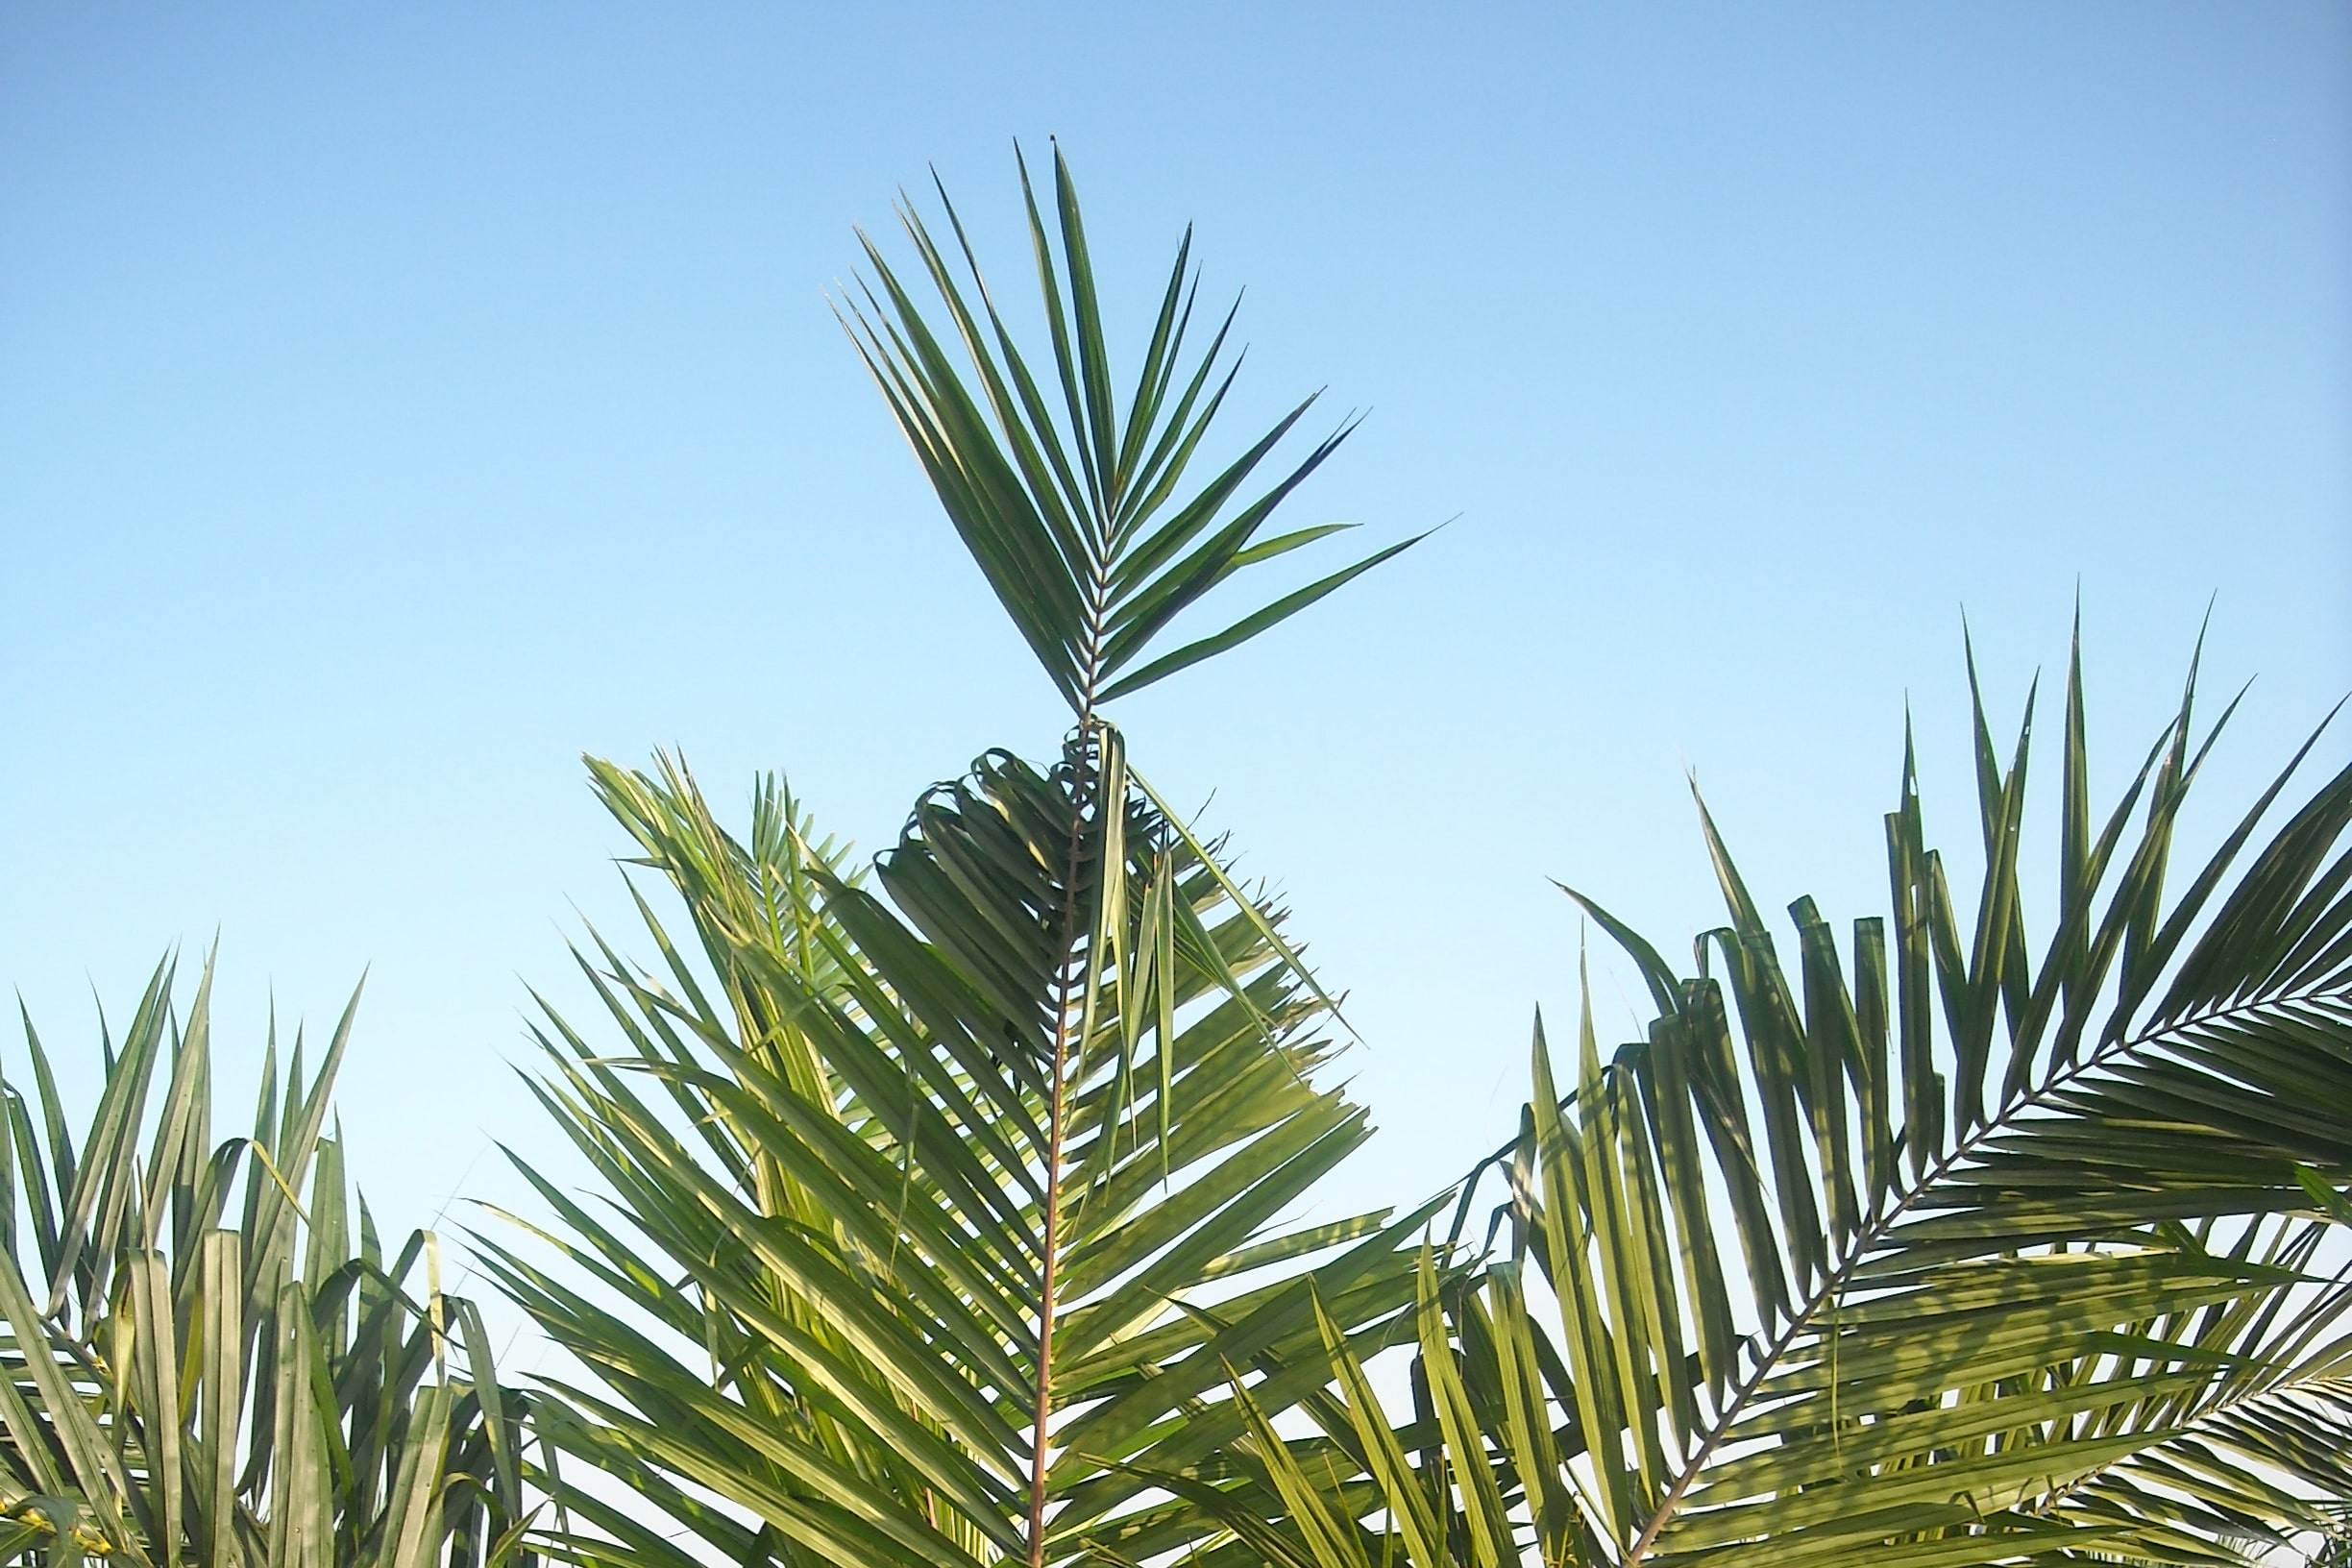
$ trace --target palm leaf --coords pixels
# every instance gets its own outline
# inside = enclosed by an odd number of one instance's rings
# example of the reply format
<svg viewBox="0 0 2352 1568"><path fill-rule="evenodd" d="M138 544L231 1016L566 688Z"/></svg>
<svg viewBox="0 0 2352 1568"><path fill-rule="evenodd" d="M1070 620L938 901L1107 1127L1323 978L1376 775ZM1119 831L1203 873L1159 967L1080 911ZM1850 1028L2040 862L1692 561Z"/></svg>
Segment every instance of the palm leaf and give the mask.
<svg viewBox="0 0 2352 1568"><path fill-rule="evenodd" d="M1000 754L924 798L868 892L811 843L804 820L759 849L723 834L681 768L641 776L599 769L603 794L688 909L700 964L690 962L646 904L662 972L632 969L602 945L581 965L623 1047L602 1053L551 1014L544 1101L606 1183L620 1215L610 1224L537 1176L567 1267L499 1249L503 1285L600 1382L563 1389L580 1414L548 1430L589 1465L646 1465L734 1505L816 1561L1074 1560L1103 1539L1181 1541L1208 1525L1137 1507L1133 1464L1208 1464L1246 1419L1225 1393L1231 1364L1270 1369L1310 1360L1320 1341L1310 1281L1353 1331L1396 1315L1411 1299L1401 1241L1423 1217L1374 1214L1305 1227L1282 1216L1369 1132L1362 1112L1313 1081L1332 1048L1316 1028L1329 1013L1268 940L1280 912L1235 903L1230 873L1197 857L1138 790L1122 790L1117 813L1091 806L1087 779L1123 777L1111 730L1044 773ZM628 1535L584 1508L597 1527L561 1550L619 1561ZM674 1504L674 1525L729 1552L737 1531ZM754 820L792 820L791 808L762 803Z"/></svg>
<svg viewBox="0 0 2352 1568"><path fill-rule="evenodd" d="M1661 1010L1646 1038L1604 1058L1586 1012L1574 1080L1556 1083L1538 1023L1533 1097L1517 1148L1503 1155L1513 1256L1533 1262L1558 1311L1547 1328L1540 1302L1469 1297L1423 1311L1422 1383L1437 1388L1440 1354L1462 1357L1482 1423L1431 1433L1417 1484L1460 1519L1433 1561L1478 1561L1483 1489L1448 1477L1504 1476L1514 1542L1558 1560L1620 1563L1994 1562L2079 1554L2105 1560L2235 1561L2265 1544L2313 1546L2345 1497L2327 1448L2340 1425L2342 1288L2310 1280L2318 1231L2288 1220L2352 1170L2352 769L2281 809L2307 745L2202 865L2168 877L2180 812L2213 738L2193 733L2193 676L2174 721L2104 820L2092 814L2078 657L2066 690L2058 919L2040 949L2029 940L2020 852L2031 720L2004 754L1977 702L1974 729L1985 878L1966 919L1926 839L1907 746L1900 802L1886 821L1895 920L1858 920L1848 955L1809 899L1795 902L1796 958L1782 956L1705 808L1700 820L1729 915L1686 976L1590 899L1579 903L1633 956ZM1545 1376L1542 1406L1506 1397L1512 1382L1480 1346L1525 1337ZM1268 1452L1264 1478L1232 1487L1228 1512L1266 1520L1279 1461ZM1324 1491L1393 1520L1375 1472L1361 1467ZM1543 1455L1542 1425L1579 1459Z"/></svg>
<svg viewBox="0 0 2352 1568"><path fill-rule="evenodd" d="M1256 476L1317 400L1306 399L1195 490L1185 485L1238 365L1223 360L1231 312L1196 356L1187 359L1197 284L1188 231L1169 274L1139 370L1130 379L1115 376L1106 347L1094 271L1070 169L1055 150L1049 220L1022 163L1021 176L1039 290L1052 347L1053 397L1015 342L943 187L938 193L953 242L943 246L912 206L901 206L901 223L946 320L935 329L897 268L861 233L873 282L839 308L844 324L964 543L1041 666L1083 721L1106 703L1255 637L1423 537L1393 544L1152 658L1169 627L1232 577L1338 531L1333 524L1265 537L1276 509L1345 441L1354 421L1343 422L1262 490Z"/></svg>
<svg viewBox="0 0 2352 1568"><path fill-rule="evenodd" d="M356 997L311 1070L299 1035L282 1067L272 1030L252 1135L212 1140L209 961L183 1016L174 1009L174 964L159 965L119 1041L107 1037L102 1092L77 1145L39 1038L26 1022L26 1053L43 1113L36 1121L17 1088L0 1079L11 1133L6 1167L11 1219L21 1200L37 1223L10 1231L0 1264L0 1559L201 1565L206 1568L487 1567L514 1556L523 1507L517 1396L498 1388L471 1305L433 1294L418 1302L402 1286L431 1242L420 1232L387 1270L364 1224L355 1251L339 1142L327 1133L331 1088L348 1045ZM472 1370L444 1375L443 1326L454 1315L474 1324Z"/></svg>

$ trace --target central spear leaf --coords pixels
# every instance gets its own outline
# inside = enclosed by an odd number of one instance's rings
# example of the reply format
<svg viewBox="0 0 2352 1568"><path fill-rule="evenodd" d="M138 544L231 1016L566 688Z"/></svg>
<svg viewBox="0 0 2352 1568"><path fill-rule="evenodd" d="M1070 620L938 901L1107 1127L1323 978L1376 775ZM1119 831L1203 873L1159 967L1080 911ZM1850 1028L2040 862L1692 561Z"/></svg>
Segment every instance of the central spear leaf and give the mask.
<svg viewBox="0 0 2352 1568"><path fill-rule="evenodd" d="M965 544L1037 658L1084 723L1098 706L1253 638L1427 535L1398 541L1241 616L1221 629L1153 655L1172 623L1229 578L1353 526L1329 523L1268 536L1272 514L1348 437L1352 418L1316 442L1269 487L1255 489L1258 472L1318 400L1311 395L1202 483L1186 482L1239 367L1224 355L1237 305L1223 315L1205 350L1188 359L1198 284L1188 230L1170 270L1141 365L1132 378L1114 377L1075 185L1058 148L1054 159L1054 227L1045 222L1024 161L1020 179L1052 361L1042 377L1017 346L943 186L940 190L961 271L911 207L899 213L947 320L936 331L878 247L860 233L875 279L842 314L845 324Z"/></svg>

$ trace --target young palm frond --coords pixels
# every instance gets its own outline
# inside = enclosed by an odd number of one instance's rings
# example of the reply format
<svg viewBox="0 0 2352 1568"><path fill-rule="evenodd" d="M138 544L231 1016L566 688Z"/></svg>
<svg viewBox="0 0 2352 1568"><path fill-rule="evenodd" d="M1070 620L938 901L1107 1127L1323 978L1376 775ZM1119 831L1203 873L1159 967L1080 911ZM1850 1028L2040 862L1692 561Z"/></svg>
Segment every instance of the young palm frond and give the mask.
<svg viewBox="0 0 2352 1568"><path fill-rule="evenodd" d="M252 1134L212 1141L209 960L184 1020L173 1010L174 964L157 968L121 1040L105 1039L105 1086L87 1128L73 1136L42 1043L25 1020L33 1093L0 1080L0 1559L73 1564L90 1556L135 1568L485 1568L514 1558L524 1520L518 1396L499 1390L480 1316L471 1302L405 1287L435 1243L418 1231L387 1266L371 1216L347 1187L339 1139L328 1135L330 1093L347 1047L356 996L311 1073L299 1034L282 1077L273 1031Z"/></svg>
<svg viewBox="0 0 2352 1568"><path fill-rule="evenodd" d="M1119 400L1075 186L1059 149L1054 156L1054 227L1049 230L1023 161L1020 178L1051 349L1051 384L1023 356L987 286L953 206L939 190L963 271L911 208L900 218L947 316L945 331L933 329L879 248L861 233L875 283L844 309L844 323L961 537L1041 666L1085 724L1099 706L1255 637L1426 536L1397 542L1241 617L1222 629L1148 658L1174 621L1234 576L1354 526L1329 523L1264 537L1274 512L1349 436L1352 419L1316 443L1272 486L1252 494L1252 477L1319 400L1311 395L1195 490L1184 484L1239 368L1222 356L1238 305L1225 314L1203 352L1187 363L1197 289L1188 230L1177 253L1131 394Z"/></svg>

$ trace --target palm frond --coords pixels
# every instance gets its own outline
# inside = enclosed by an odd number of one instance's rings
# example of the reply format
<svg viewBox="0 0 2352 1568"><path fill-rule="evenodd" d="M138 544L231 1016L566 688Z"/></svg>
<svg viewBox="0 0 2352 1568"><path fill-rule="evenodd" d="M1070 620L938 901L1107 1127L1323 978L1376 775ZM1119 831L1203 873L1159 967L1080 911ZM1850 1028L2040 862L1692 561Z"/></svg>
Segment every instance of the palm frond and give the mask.
<svg viewBox="0 0 2352 1568"><path fill-rule="evenodd" d="M2291 812L2277 809L2309 744L2171 898L2167 880L2180 812L2213 737L2193 734L2193 675L2175 720L2105 818L2092 815L2078 655L2067 682L2057 920L2035 959L2020 856L2031 718L2004 759L1977 702L1974 733L1985 878L1966 921L1925 836L1910 747L1887 832L1895 920L1859 919L1847 955L1810 899L1791 905L1798 948L1786 965L1710 817L1700 814L1730 919L1700 939L1689 976L1590 899L1578 901L1638 963L1660 1010L1646 1038L1604 1058L1586 1010L1574 1078L1556 1083L1538 1021L1532 1102L1505 1167L1512 1257L1532 1264L1558 1310L1552 1328L1524 1293L1450 1303L1438 1328L1427 1304L1417 1375L1437 1398L1443 1354L1462 1358L1477 1422L1433 1431L1418 1484L1449 1525L1434 1563L1480 1560L1484 1474L1512 1507L1508 1541L1582 1562L1994 1562L2079 1554L2104 1560L2228 1561L2325 1527L2337 1472L2303 1461L2336 1432L2334 1333L2348 1298L2306 1276L2318 1231L2271 1216L2316 1215L2312 1184L2352 1174L2352 769L2321 781ZM1514 1400L1503 1359L1478 1347L1527 1335L1545 1401ZM1400 1518L1366 1468L1335 1492ZM1266 1479L1236 1490L1232 1508L1270 1517L1271 1450Z"/></svg>
<svg viewBox="0 0 2352 1568"><path fill-rule="evenodd" d="M1310 398L1201 484L1189 478L1235 374L1222 355L1232 316L1188 359L1196 280L1181 248L1135 376L1115 378L1076 188L1057 151L1049 220L1021 167L1051 363L1019 351L943 188L953 256L910 208L904 226L946 320L935 331L879 247L865 243L873 280L842 319L968 551L1079 722L1057 763L1041 769L997 751L925 795L867 889L808 839L788 801L759 805L748 844L721 833L682 771L640 777L597 764L599 789L687 905L704 975L640 899L664 972L637 972L601 942L581 967L625 1047L608 1057L549 1010L543 1102L606 1182L621 1217L612 1225L540 1180L568 1268L503 1255L506 1287L602 1381L549 1429L589 1459L669 1479L651 1495L683 1531L732 1556L749 1518L778 1560L868 1563L1141 1559L1186 1548L1206 1527L1180 1504L1145 1499L1135 1466L1210 1465L1244 1419L1225 1391L1233 1368L1311 1393L1317 1334L1309 1283L1358 1331L1402 1313L1411 1290L1400 1244L1424 1216L1360 1215L1310 1226L1283 1217L1369 1130L1363 1112L1317 1083L1331 1002L1278 929L1281 920L1141 786L1100 705L1253 637L1411 543L1393 545L1167 651L1162 634L1225 580L1338 531L1331 525L1267 536L1271 514L1345 439L1343 424L1266 486L1255 476L1310 408ZM595 1530L563 1536L557 1550L622 1561L660 1557L643 1532L581 1506Z"/></svg>
<svg viewBox="0 0 2352 1568"><path fill-rule="evenodd" d="M1343 421L1262 489L1257 475L1318 400L1310 396L1199 484L1188 484L1239 365L1224 354L1235 316L1230 309L1189 359L1198 285L1188 231L1171 267L1139 371L1122 379L1112 366L1086 229L1066 159L1055 149L1049 220L1023 161L1020 175L1038 285L1051 346L1050 367L1024 357L984 278L954 204L938 188L951 241L943 245L910 203L899 216L946 322L935 329L882 249L861 233L873 282L839 307L843 322L963 541L1041 666L1083 721L1106 703L1255 637L1418 540L1393 543L1205 634L1160 652L1170 625L1230 578L1354 526L1329 523L1268 536L1273 513L1346 440L1355 421Z"/></svg>
<svg viewBox="0 0 2352 1568"><path fill-rule="evenodd" d="M2042 1505L2044 1514L2121 1531L2106 1552L2150 1562L2236 1562L2248 1551L2301 1560L2340 1526L2343 1507L2352 1501L2352 1334L2344 1331L2351 1267L2340 1265L2332 1276L2298 1290L2269 1293L2199 1314L2185 1337L2211 1354L2215 1371L2189 1385L2112 1409L2102 1424L2106 1432L2147 1431L2168 1435L2061 1490ZM2244 1228L2234 1251L2306 1274L2341 1250L2342 1231L2332 1221L2285 1218ZM2079 1368L2060 1367L2053 1377L2080 1376Z"/></svg>
<svg viewBox="0 0 2352 1568"><path fill-rule="evenodd" d="M1139 1503L1133 1464L1199 1465L1244 1428L1225 1389L1234 1365L1275 1374L1319 1354L1311 1283L1353 1331L1373 1329L1410 1303L1402 1241L1427 1215L1368 1214L1306 1225L1283 1217L1369 1131L1362 1112L1314 1081L1333 1047L1317 1027L1328 1012L1268 941L1280 912L1235 903L1230 873L1197 857L1138 790L1095 806L1086 779L1123 780L1115 732L1100 729L1046 772L998 753L926 796L866 890L799 825L758 847L720 833L688 775L598 772L604 794L690 912L697 964L644 906L664 972L636 971L601 944L581 966L624 1048L603 1053L551 1013L544 1101L608 1185L617 1223L534 1177L556 1216L560 1268L502 1248L497 1267L511 1293L601 1383L564 1390L579 1414L548 1430L580 1459L672 1477L645 1497L716 1552L738 1552L749 1527L823 1562L1081 1560L1095 1550L1148 1557L1212 1528L1177 1506ZM617 1561L631 1536L606 1517L562 1549Z"/></svg>

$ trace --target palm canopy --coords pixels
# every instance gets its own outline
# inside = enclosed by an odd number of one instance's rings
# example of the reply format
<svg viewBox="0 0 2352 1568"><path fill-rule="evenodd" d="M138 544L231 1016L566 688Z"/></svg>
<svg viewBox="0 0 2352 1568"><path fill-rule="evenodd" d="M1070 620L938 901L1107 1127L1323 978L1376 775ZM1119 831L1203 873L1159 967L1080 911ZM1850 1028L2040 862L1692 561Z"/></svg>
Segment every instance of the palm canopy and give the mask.
<svg viewBox="0 0 2352 1568"><path fill-rule="evenodd" d="M2060 1556L2149 1562L2235 1562L2324 1540L2352 1498L2352 1303L2324 1227L2352 1213L2336 1190L2352 1170L2352 768L2280 809L2309 745L2168 899L2179 815L2212 741L2193 735L2193 692L2107 815L2093 814L2078 657L2067 687L2055 924L2035 956L2018 848L2030 752L2023 732L2005 764L1977 705L1978 812L1987 870L1968 921L1925 836L1910 748L1886 833L1895 920L1858 919L1847 953L1809 898L1791 905L1798 951L1786 964L1710 818L1700 816L1730 919L1699 939L1687 974L1589 899L1582 906L1637 962L1658 1011L1645 1038L1605 1058L1586 1011L1572 1076L1557 1082L1539 1024L1523 1134L1498 1155L1511 1244L1482 1283L1422 1288L1412 1420L1393 1428L1337 1337L1338 1389L1304 1441L1258 1430L1244 1480L1191 1492L1231 1523L1242 1561L1506 1563L1531 1547L1549 1563L1974 1564Z"/></svg>
<svg viewBox="0 0 2352 1568"><path fill-rule="evenodd" d="M994 750L920 797L896 844L859 877L775 784L758 796L747 838L724 831L681 766L639 773L593 763L600 793L687 913L694 940L678 941L641 896L658 967L640 970L600 941L582 961L610 1047L548 1010L546 1105L600 1174L618 1213L581 1204L538 1177L560 1263L505 1249L497 1264L507 1289L593 1374L542 1417L558 1449L629 1480L628 1507L559 1485L579 1524L556 1548L586 1559L682 1567L700 1554L791 1564L1136 1562L1185 1549L1219 1525L1139 1479L1140 1466L1214 1469L1248 1419L1227 1389L1238 1372L1266 1405L1315 1390L1325 1318L1356 1336L1381 1334L1412 1305L1409 1241L1435 1209L1307 1220L1296 1212L1319 1180L1369 1134L1366 1114L1327 1082L1336 1011L1284 931L1284 915L1145 785L1099 705L1255 636L1403 547L1397 544L1166 651L1162 635L1222 582L1336 531L1331 524L1268 536L1268 520L1345 437L1339 429L1260 490L1252 476L1308 411L1303 404L1200 484L1192 471L1232 381L1224 323L1193 358L1189 240L1181 248L1136 375L1114 378L1075 187L1057 154L1050 227L1023 169L1024 203L1052 348L1045 380L1017 348L948 208L962 275L912 212L906 229L948 324L934 331L878 247L867 246L876 282L845 321L965 543L1078 721L1057 758L1041 766Z"/></svg>
<svg viewBox="0 0 2352 1568"><path fill-rule="evenodd" d="M612 1214L541 1183L558 1262L502 1253L506 1286L594 1374L545 1411L554 1448L625 1479L627 1506L552 1482L579 1521L552 1543L578 1559L679 1568L707 1555L777 1564L1355 1563L1882 1563L1935 1568L2068 1555L2215 1563L2310 1539L2342 1487L2343 1289L2313 1275L2352 1154L2350 773L2270 828L2287 775L2177 893L2167 882L2178 815L2204 758L2191 695L2110 814L2093 817L2078 667L2069 674L2055 928L2036 954L2019 865L2028 747L2004 762L1978 707L1975 747L1986 878L1965 919L1924 834L1911 764L1887 829L1894 919L1858 921L1848 948L1803 899L1788 962L1703 815L1729 918L1681 972L1596 904L1587 912L1636 959L1659 1012L1645 1039L1605 1055L1587 1016L1564 1075L1539 1034L1522 1136L1501 1152L1506 1258L1409 1246L1438 1206L1311 1225L1286 1214L1368 1129L1324 1072L1335 1013L1272 908L1145 785L1100 705L1252 637L1400 548L1381 551L1164 652L1161 636L1221 582L1334 530L1263 531L1346 427L1260 488L1252 478L1306 404L1194 488L1184 481L1223 395L1223 326L1191 360L1189 242L1169 277L1139 375L1113 376L1075 191L1057 155L1050 224L1022 172L1050 356L1020 354L949 207L953 257L911 212L906 229L946 320L935 331L881 253L846 326L969 551L1078 722L1050 765L993 751L926 795L865 880L771 787L743 840L722 830L684 771L595 769L600 789L694 925L686 943L640 898L659 964L641 970L600 941L583 961L611 1049L548 1012L546 1102L606 1185ZM1412 1348L1411 1419L1392 1422L1363 1363L1392 1345Z"/></svg>

